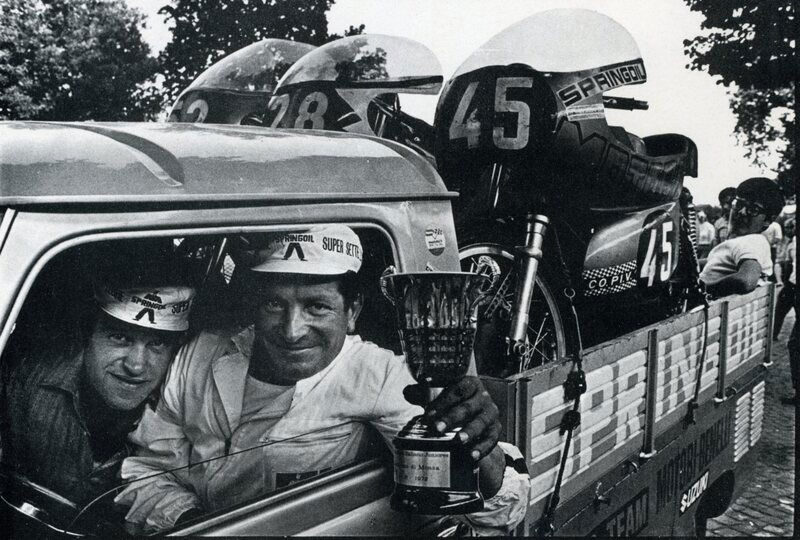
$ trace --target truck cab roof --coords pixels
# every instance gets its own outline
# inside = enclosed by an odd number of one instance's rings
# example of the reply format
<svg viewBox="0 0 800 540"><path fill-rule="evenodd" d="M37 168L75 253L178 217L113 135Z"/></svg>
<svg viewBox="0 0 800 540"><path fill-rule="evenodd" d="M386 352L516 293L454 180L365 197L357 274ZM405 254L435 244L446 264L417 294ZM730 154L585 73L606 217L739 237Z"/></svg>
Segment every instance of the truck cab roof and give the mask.
<svg viewBox="0 0 800 540"><path fill-rule="evenodd" d="M375 137L308 130L278 130L248 126L165 123L106 123L84 122L65 123L25 121L0 122L0 206L20 206L45 204L198 203L220 204L239 201L268 201L281 202L311 200L320 202L386 200L448 199L453 197L431 165L422 157L401 145Z"/></svg>

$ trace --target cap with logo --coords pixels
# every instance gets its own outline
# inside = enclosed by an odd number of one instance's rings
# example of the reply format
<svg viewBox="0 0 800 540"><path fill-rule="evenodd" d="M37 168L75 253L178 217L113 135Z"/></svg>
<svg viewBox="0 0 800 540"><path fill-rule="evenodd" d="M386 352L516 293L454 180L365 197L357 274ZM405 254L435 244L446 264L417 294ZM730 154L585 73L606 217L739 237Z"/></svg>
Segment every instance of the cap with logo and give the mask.
<svg viewBox="0 0 800 540"><path fill-rule="evenodd" d="M189 326L189 316L192 302L195 295L194 288L183 286L170 286L124 289L108 284L97 283L94 287L94 296L101 310L111 316L127 323L156 330L177 332L187 330Z"/></svg>
<svg viewBox="0 0 800 540"><path fill-rule="evenodd" d="M270 234L266 248L260 249L255 255L253 263L250 267L251 271L262 273L279 273L321 275L340 275L349 272L359 272L362 260L362 247L358 236L349 226L335 224L314 226L304 230Z"/></svg>

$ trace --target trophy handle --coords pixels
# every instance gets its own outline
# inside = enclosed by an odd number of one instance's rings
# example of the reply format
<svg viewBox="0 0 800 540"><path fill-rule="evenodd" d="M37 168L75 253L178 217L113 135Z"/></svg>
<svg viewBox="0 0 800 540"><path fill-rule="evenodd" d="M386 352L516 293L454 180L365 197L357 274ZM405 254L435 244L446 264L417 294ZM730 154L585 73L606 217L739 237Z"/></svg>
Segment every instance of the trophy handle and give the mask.
<svg viewBox="0 0 800 540"><path fill-rule="evenodd" d="M385 298L390 301L391 305L395 305L395 299L393 287L389 280L384 278L396 273L396 267L393 265L388 265L381 274L379 281L381 291Z"/></svg>
<svg viewBox="0 0 800 540"><path fill-rule="evenodd" d="M472 312L498 291L500 283L500 268L498 263L493 259L489 257L481 257L477 268L474 273L480 275L486 276L490 278L489 280L477 280L470 285L470 288L478 287L477 297L469 306L469 311Z"/></svg>

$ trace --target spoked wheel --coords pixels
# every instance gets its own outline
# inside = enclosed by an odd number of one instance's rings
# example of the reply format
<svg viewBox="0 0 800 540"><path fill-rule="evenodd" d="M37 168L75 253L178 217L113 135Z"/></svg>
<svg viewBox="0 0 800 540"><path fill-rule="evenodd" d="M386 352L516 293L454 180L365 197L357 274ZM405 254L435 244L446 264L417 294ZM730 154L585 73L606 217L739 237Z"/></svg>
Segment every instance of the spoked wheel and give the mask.
<svg viewBox="0 0 800 540"><path fill-rule="evenodd" d="M521 362L511 361L508 356L506 340L511 324L511 308L514 302L517 274L511 249L496 243L486 242L466 245L460 252L462 270L474 272L485 266L486 257L498 263L493 267L499 269L498 288L493 298L481 308L478 331L476 336L475 351L478 374L505 377L554 362L566 355L570 349L568 337L574 325L571 312L563 295L563 287L557 289L540 263L529 314L527 341L528 352Z"/></svg>

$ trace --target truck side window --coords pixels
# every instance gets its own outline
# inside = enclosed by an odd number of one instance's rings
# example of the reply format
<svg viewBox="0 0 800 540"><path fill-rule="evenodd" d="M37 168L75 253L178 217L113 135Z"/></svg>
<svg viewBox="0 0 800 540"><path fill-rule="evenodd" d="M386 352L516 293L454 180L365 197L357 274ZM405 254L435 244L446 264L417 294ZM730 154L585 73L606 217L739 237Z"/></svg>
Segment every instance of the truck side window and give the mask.
<svg viewBox="0 0 800 540"><path fill-rule="evenodd" d="M172 357L183 346L215 344L219 386L239 377L239 396L234 408L243 403L243 392L267 397L250 401L251 409L241 411L238 429L220 425L192 441L175 442L189 459L161 471L164 478L178 479L181 487L194 486L202 467L209 478L222 478L232 470L248 481L224 486L200 485L189 491L205 514L224 512L232 507L368 459L388 455L388 447L377 429L350 409L334 410L341 397L331 393L329 401L308 402L297 416L282 422L280 416L316 386L289 388L246 381L247 369L236 369L236 363L253 351L252 306L254 293L244 287L234 236L208 235L143 240L121 240L87 244L64 251L46 265L25 300L9 342L2 354L2 474L0 512L21 519L16 509L28 503L47 512L55 528L98 533L118 533L131 506L128 498L113 502L137 477L136 463L121 465L126 458L148 454L149 435L170 439L170 429L191 418L185 402L192 389L170 394L170 379L178 377L186 355ZM147 326L130 326L113 317L114 309L98 309L96 272L114 266L136 274L135 257L154 261L161 255L176 263L168 268L171 281L195 289L186 329L177 337L166 333L152 334ZM365 248L360 276L365 307L349 340L367 355L377 350L386 362L400 349L390 307L380 292L378 277L393 260L391 244L381 232L365 229L357 231ZM140 323L149 319L148 310L183 310L179 298L167 305L166 288L136 298ZM367 387L373 383L369 374L345 371L337 376ZM162 362L163 370L148 370L127 359L138 349L143 366ZM218 410L217 420L227 424L226 411ZM172 426L159 424L171 414ZM324 420L314 416L322 409Z"/></svg>

